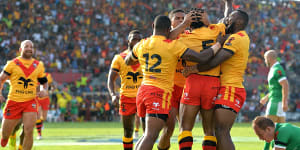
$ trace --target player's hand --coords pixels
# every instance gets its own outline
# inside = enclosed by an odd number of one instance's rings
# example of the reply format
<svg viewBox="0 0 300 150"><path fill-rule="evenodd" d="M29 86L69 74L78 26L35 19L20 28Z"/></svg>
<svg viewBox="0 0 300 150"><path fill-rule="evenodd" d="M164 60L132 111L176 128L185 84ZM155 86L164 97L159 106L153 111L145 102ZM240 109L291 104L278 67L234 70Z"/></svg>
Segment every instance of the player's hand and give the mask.
<svg viewBox="0 0 300 150"><path fill-rule="evenodd" d="M267 103L268 99L269 98L265 97L261 99L260 102L263 106L264 105Z"/></svg>
<svg viewBox="0 0 300 150"><path fill-rule="evenodd" d="M229 36L229 34L223 35L222 36L222 32L220 32L217 38L216 42L219 42L223 47L223 45L228 38Z"/></svg>
<svg viewBox="0 0 300 150"><path fill-rule="evenodd" d="M119 100L119 95L112 95L112 104L116 106L118 106Z"/></svg>
<svg viewBox="0 0 300 150"><path fill-rule="evenodd" d="M197 68L197 65L193 65L195 66L190 66L184 67L184 70L183 68L182 73L184 77L188 77L190 74L194 73L198 73L199 72Z"/></svg>
<svg viewBox="0 0 300 150"><path fill-rule="evenodd" d="M1 93L0 95L0 101L1 103L5 101L5 99Z"/></svg>
<svg viewBox="0 0 300 150"><path fill-rule="evenodd" d="M184 25L185 23L186 27L188 27L192 24L191 23L195 21L197 17L197 16L193 14L197 13L194 11L190 11L189 13L185 15L183 22Z"/></svg>
<svg viewBox="0 0 300 150"><path fill-rule="evenodd" d="M37 92L37 96L40 98L47 97L48 95L48 91L47 90L44 90Z"/></svg>
<svg viewBox="0 0 300 150"><path fill-rule="evenodd" d="M287 112L288 110L288 104L286 103L282 103L282 108L284 112Z"/></svg>
<svg viewBox="0 0 300 150"><path fill-rule="evenodd" d="M204 23L203 24L206 26L209 26L210 24L210 22L207 14L204 10L204 12L200 12L201 16L201 17L200 21Z"/></svg>

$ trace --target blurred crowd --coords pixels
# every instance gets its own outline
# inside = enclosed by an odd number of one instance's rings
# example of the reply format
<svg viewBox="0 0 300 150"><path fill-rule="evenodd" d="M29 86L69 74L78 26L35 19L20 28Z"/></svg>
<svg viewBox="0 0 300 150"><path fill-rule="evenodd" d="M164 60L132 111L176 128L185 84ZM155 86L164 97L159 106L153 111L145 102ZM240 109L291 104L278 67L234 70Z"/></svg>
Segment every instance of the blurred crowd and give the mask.
<svg viewBox="0 0 300 150"><path fill-rule="evenodd" d="M34 41L36 50L36 57L44 62L48 72L69 72L89 74L87 84L80 84L76 81L69 83L58 83L57 90L52 96L52 109L65 107L69 115L59 115L61 120L74 120L71 113L73 105L79 108L79 114L81 108L90 108L86 116L86 120L108 120L113 118L103 114L113 115L118 113L110 104L110 98L107 92L106 85L107 75L113 55L127 48L127 35L131 29L139 29L145 37L152 34L151 24L155 16L159 14L167 15L172 9L181 8L188 10L192 7L204 8L208 12L211 23L216 23L223 17L224 3L220 0L209 1L205 0L103 0L48 0L44 1L36 0L6 0L0 2L0 70L5 65L6 61L16 57L21 40L30 39ZM300 110L300 83L297 79L300 73L300 61L300 18L298 14L300 6L299 2L276 0L234 0L234 8L246 10L251 18L247 30L251 39L249 62L246 72L245 80L248 96L247 104L245 110L258 111L257 104L260 98L267 92L266 82L268 69L264 65L263 55L266 50L273 49L277 50L280 55L280 61L286 69L290 83L291 101L291 111ZM111 113L105 113L104 107L107 102L110 106ZM93 113L92 109L98 109L97 113ZM61 104L60 99L67 99ZM76 99L76 104L73 104L72 99Z"/></svg>

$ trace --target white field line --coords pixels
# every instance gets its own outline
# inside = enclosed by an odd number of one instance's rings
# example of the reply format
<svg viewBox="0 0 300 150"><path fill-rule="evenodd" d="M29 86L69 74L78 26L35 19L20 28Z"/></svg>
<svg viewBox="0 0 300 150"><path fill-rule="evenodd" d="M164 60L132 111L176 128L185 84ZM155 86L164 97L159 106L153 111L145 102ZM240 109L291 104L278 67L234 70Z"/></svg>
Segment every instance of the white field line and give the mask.
<svg viewBox="0 0 300 150"><path fill-rule="evenodd" d="M69 137L58 137L60 138L55 140L55 138L51 137L51 139L47 138L44 139L39 141L34 141L34 146L71 146L76 145L80 146L97 145L120 145L122 144L121 137L117 136L110 136L105 138L101 137L100 139L99 135L97 138L93 137L86 137L73 136ZM233 141L236 142L247 142L245 143L252 142L259 142L259 139L256 137L233 137ZM194 143L201 143L203 138L198 136L199 137L194 137ZM177 138L175 137L171 139L172 144L173 143L177 143ZM77 140L82 139L79 141ZM136 141L137 140L133 141L136 142Z"/></svg>

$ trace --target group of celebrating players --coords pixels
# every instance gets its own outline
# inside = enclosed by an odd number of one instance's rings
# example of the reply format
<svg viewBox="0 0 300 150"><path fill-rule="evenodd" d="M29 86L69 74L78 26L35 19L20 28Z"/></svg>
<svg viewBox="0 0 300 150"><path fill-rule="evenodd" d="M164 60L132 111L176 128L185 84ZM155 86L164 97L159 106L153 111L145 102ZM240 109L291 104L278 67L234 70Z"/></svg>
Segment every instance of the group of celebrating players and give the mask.
<svg viewBox="0 0 300 150"><path fill-rule="evenodd" d="M163 130L157 146L158 150L169 150L171 145L170 140L178 120L180 133L178 137L179 150L192 150L193 140L192 130L197 116L200 111L204 135L202 146L203 150L234 150L235 148L230 135L230 131L236 118L246 99L246 94L243 84L243 76L247 65L250 40L245 30L249 19L247 13L241 10L232 11L232 0L223 0L225 4L224 18L216 24L211 24L208 19L207 12L201 9L194 8L187 13L179 8L170 12L168 17L160 15L155 18L153 25L153 36L142 39L142 34L137 30L131 31L128 36L128 49L114 57L108 77L108 88L114 104L119 104L119 112L121 116L124 130L123 143L124 150L133 150L133 134L134 122L136 113L141 119L144 133L135 145L135 150L151 150L161 130ZM20 51L22 55L7 63L0 75L0 99L2 103L5 99L2 95L3 84L10 79L10 89L4 112L4 117L2 124L1 146L6 147L9 137L15 133L17 124L23 124L23 140L19 149L30 150L33 144L33 129L35 124L41 129L43 121L46 117L49 101L39 100L44 109L43 117L37 119L37 109L39 105L37 100L48 96L48 84L51 79L45 72L43 62L33 59L34 51L33 44L29 39L21 42ZM277 138L283 140L275 142L275 150L283 150L288 146L287 142L293 143L292 147L296 147L300 140L294 135L293 141L277 131L295 130L295 133L300 133L300 129L293 127L288 124L280 125L274 125L273 121L264 117L257 117L253 122L253 127L256 133L260 138L269 142ZM120 96L117 92L115 84L118 74L121 78ZM284 85L288 83L281 82L285 79L281 71L274 81ZM274 52L270 51L266 56L276 58ZM283 101L283 109L287 110L287 102ZM287 98L286 91L283 97ZM277 64L274 60L272 65ZM273 111L272 105L269 109ZM266 103L267 99L261 102Z"/></svg>
<svg viewBox="0 0 300 150"><path fill-rule="evenodd" d="M211 24L208 19L207 14L204 10L195 8L186 13L180 9L176 9L170 12L169 17L160 15L155 18L153 25L153 36L143 39L141 33L136 30L130 32L128 36L128 49L125 51L115 56L112 62L108 80L108 88L115 104L120 97L119 111L122 119L124 128L123 145L124 149L128 150L133 148L133 139L132 137L134 116L136 112L141 119L144 132L143 136L139 139L135 146L136 150L151 150L162 129L163 129L157 148L160 150L166 150L170 148L170 139L174 130L176 120L176 116L179 124L180 132L178 138L178 142L180 150L185 150L192 149L193 141L192 131L196 117L200 110L204 133L204 137L202 145L204 150L231 150L235 149L230 134L230 130L246 98L246 93L243 84L243 77L247 64L250 40L245 30L249 20L247 13L241 10L232 11L232 0L224 0L225 4L224 18L220 20L218 24ZM120 74L121 80L120 96L116 92L114 85L116 74Z"/></svg>

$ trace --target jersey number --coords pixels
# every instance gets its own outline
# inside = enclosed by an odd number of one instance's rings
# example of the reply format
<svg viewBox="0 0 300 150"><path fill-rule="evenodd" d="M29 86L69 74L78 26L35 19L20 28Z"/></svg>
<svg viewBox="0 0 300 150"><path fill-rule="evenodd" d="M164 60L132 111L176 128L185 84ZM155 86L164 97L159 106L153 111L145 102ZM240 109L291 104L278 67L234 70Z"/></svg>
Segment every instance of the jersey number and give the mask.
<svg viewBox="0 0 300 150"><path fill-rule="evenodd" d="M146 68L145 70L151 72L161 73L161 69L154 69L161 64L161 56L157 54L155 54L151 55L151 59L153 60L154 59L158 60L157 61L154 65L149 68L148 69L149 54L149 53L144 54L143 56L146 60L146 65L145 69Z"/></svg>
<svg viewBox="0 0 300 150"><path fill-rule="evenodd" d="M213 41L215 40L208 40L206 41L202 41L202 45L203 49L206 49L212 47L208 45L215 42Z"/></svg>

